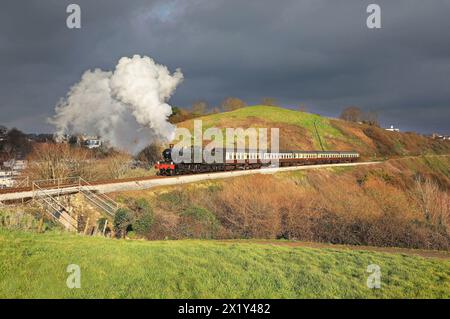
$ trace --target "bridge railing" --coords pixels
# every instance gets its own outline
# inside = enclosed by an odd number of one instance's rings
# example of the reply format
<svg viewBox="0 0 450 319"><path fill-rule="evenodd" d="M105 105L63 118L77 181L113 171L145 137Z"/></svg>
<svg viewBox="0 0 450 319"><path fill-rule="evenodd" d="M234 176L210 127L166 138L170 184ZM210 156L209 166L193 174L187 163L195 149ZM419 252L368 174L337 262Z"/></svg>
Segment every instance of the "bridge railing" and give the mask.
<svg viewBox="0 0 450 319"><path fill-rule="evenodd" d="M104 211L109 217L114 217L115 212L119 207L118 203L111 198L105 194L92 191L92 185L80 176L79 178L79 189L80 193L84 195L86 199L87 199L93 204Z"/></svg>
<svg viewBox="0 0 450 319"><path fill-rule="evenodd" d="M79 181L80 177L68 177L66 178L46 179L37 180L33 180L32 185L37 185L42 188L50 189L55 188L60 188L74 186L78 186L80 182Z"/></svg>
<svg viewBox="0 0 450 319"><path fill-rule="evenodd" d="M71 216L68 209L62 204L60 200L55 198L53 194L49 193L49 189L43 189L38 185L33 183L33 200L41 206L53 219L61 224L66 228L70 230L77 230L77 222L74 217Z"/></svg>

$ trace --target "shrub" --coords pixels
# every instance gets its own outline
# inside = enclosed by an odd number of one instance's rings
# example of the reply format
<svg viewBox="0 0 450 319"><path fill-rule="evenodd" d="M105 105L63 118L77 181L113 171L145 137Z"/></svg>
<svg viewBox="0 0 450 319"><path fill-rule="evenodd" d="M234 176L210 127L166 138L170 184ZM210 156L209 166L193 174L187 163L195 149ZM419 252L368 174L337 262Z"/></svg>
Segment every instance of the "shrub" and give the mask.
<svg viewBox="0 0 450 319"><path fill-rule="evenodd" d="M250 177L243 177L229 181L225 184L223 189L213 198L212 202L208 207L216 213L218 219L223 226L231 232L232 237L247 238L275 238L280 234L281 228L281 213L286 210L291 211L296 204L295 198L296 194L292 191L296 188L294 181L282 181L277 179L272 176L259 175L255 175Z"/></svg>
<svg viewBox="0 0 450 319"><path fill-rule="evenodd" d="M9 229L13 229L28 230L37 228L37 222L34 217L29 214L22 212L0 211L0 226Z"/></svg>
<svg viewBox="0 0 450 319"><path fill-rule="evenodd" d="M178 189L165 193L159 194L158 197L158 206L162 208L163 209L172 211L181 210L187 208L188 199L185 193L181 191Z"/></svg>
<svg viewBox="0 0 450 319"><path fill-rule="evenodd" d="M132 218L131 227L134 232L139 236L148 237L154 222L154 215L153 210L147 200L143 198L135 199L126 201L128 206L132 211Z"/></svg>
<svg viewBox="0 0 450 319"><path fill-rule="evenodd" d="M150 210L144 212L135 217L135 219L132 226L133 230L135 231L137 235L146 236L151 230L151 228L154 222L154 217L153 212L150 208Z"/></svg>
<svg viewBox="0 0 450 319"><path fill-rule="evenodd" d="M194 238L202 238L209 239L214 237L220 225L216 218L214 214L208 210L204 208L196 206L191 206L183 211L181 214L180 227L180 232L183 237Z"/></svg>
<svg viewBox="0 0 450 319"><path fill-rule="evenodd" d="M129 210L125 208L119 208L116 212L114 218L114 228L118 237L123 237L125 236L127 231L131 230L132 220L132 216Z"/></svg>

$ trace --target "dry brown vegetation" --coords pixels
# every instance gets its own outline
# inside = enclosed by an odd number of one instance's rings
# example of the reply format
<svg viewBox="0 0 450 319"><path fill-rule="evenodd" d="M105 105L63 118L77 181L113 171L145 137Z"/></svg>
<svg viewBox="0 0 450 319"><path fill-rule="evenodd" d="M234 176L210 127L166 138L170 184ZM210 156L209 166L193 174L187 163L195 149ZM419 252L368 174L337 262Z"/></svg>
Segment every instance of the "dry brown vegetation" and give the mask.
<svg viewBox="0 0 450 319"><path fill-rule="evenodd" d="M450 158L442 156L392 160L377 168L347 168L266 175L254 175L227 180L167 188L156 191L128 192L125 197L145 197L153 203L155 211L155 222L147 237L152 239L175 238L198 238L206 232L213 238L261 238L272 239L279 238L342 244L404 247L448 250L450 242L450 206L448 192L450 188L449 172L439 172L450 164ZM202 213L189 215L199 217L206 216L211 219L207 212L213 215L217 221L216 228L212 229L211 224L195 221L194 232L188 233L181 231L193 222L186 218L184 212L202 208Z"/></svg>
<svg viewBox="0 0 450 319"><path fill-rule="evenodd" d="M72 177L82 177L87 180L92 181L104 179L113 179L129 177L135 177L152 174L148 171L143 169L131 169L130 164L132 157L125 153L113 151L108 154L99 154L92 150L71 146L67 144L43 143L35 145L28 158L30 165L23 174L33 180L62 179Z"/></svg>
<svg viewBox="0 0 450 319"><path fill-rule="evenodd" d="M88 173L88 163L91 156L87 149L73 148L66 144L55 144L39 144L35 146L29 157L30 164L26 173L26 175L35 180L44 179L60 179L75 176L86 176Z"/></svg>
<svg viewBox="0 0 450 319"><path fill-rule="evenodd" d="M412 155L449 154L450 150L450 143L435 140L416 133L410 132L401 133L397 132L390 132L378 127L364 124L360 124L339 120L331 120L331 124L340 131L344 138L329 139L328 144L333 149L346 149L350 148L359 151L365 158L372 157L390 157Z"/></svg>

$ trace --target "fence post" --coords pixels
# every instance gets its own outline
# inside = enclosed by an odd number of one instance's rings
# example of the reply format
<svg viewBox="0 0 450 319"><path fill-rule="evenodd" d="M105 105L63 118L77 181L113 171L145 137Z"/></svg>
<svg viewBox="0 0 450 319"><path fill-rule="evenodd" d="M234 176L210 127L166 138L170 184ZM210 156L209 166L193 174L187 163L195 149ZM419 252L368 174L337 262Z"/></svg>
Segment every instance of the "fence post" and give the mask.
<svg viewBox="0 0 450 319"><path fill-rule="evenodd" d="M108 219L105 219L105 221L102 233L104 237L106 229L108 223Z"/></svg>
<svg viewBox="0 0 450 319"><path fill-rule="evenodd" d="M83 233L85 236L89 225L89 216L86 221L86 223Z"/></svg>

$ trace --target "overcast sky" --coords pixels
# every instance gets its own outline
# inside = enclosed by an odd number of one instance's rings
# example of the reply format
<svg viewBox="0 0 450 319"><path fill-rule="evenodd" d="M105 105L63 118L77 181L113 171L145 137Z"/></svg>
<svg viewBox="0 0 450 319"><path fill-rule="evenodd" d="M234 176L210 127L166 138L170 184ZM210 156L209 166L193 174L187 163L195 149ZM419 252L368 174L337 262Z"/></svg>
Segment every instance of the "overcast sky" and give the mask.
<svg viewBox="0 0 450 319"><path fill-rule="evenodd" d="M51 132L52 128L45 119L53 114L55 105L79 79L84 70L98 67L110 71L121 56L147 55L174 71L179 66L186 78L170 101L170 105L189 106L195 100L204 99L214 106L228 96L239 96L249 104L257 104L263 96L274 97L284 106L294 108L303 103L308 111L336 117L345 106L356 105L379 113L383 125L395 125L402 129L430 133L436 131L450 134L450 0L370 0L327 1L321 0L175 0L154 1L132 0L41 0L37 1L1 0L0 16L0 124L15 126L28 132ZM371 30L366 27L366 6L374 2L381 6L382 29ZM81 6L81 30L71 30L66 27L66 6L74 2Z"/></svg>

